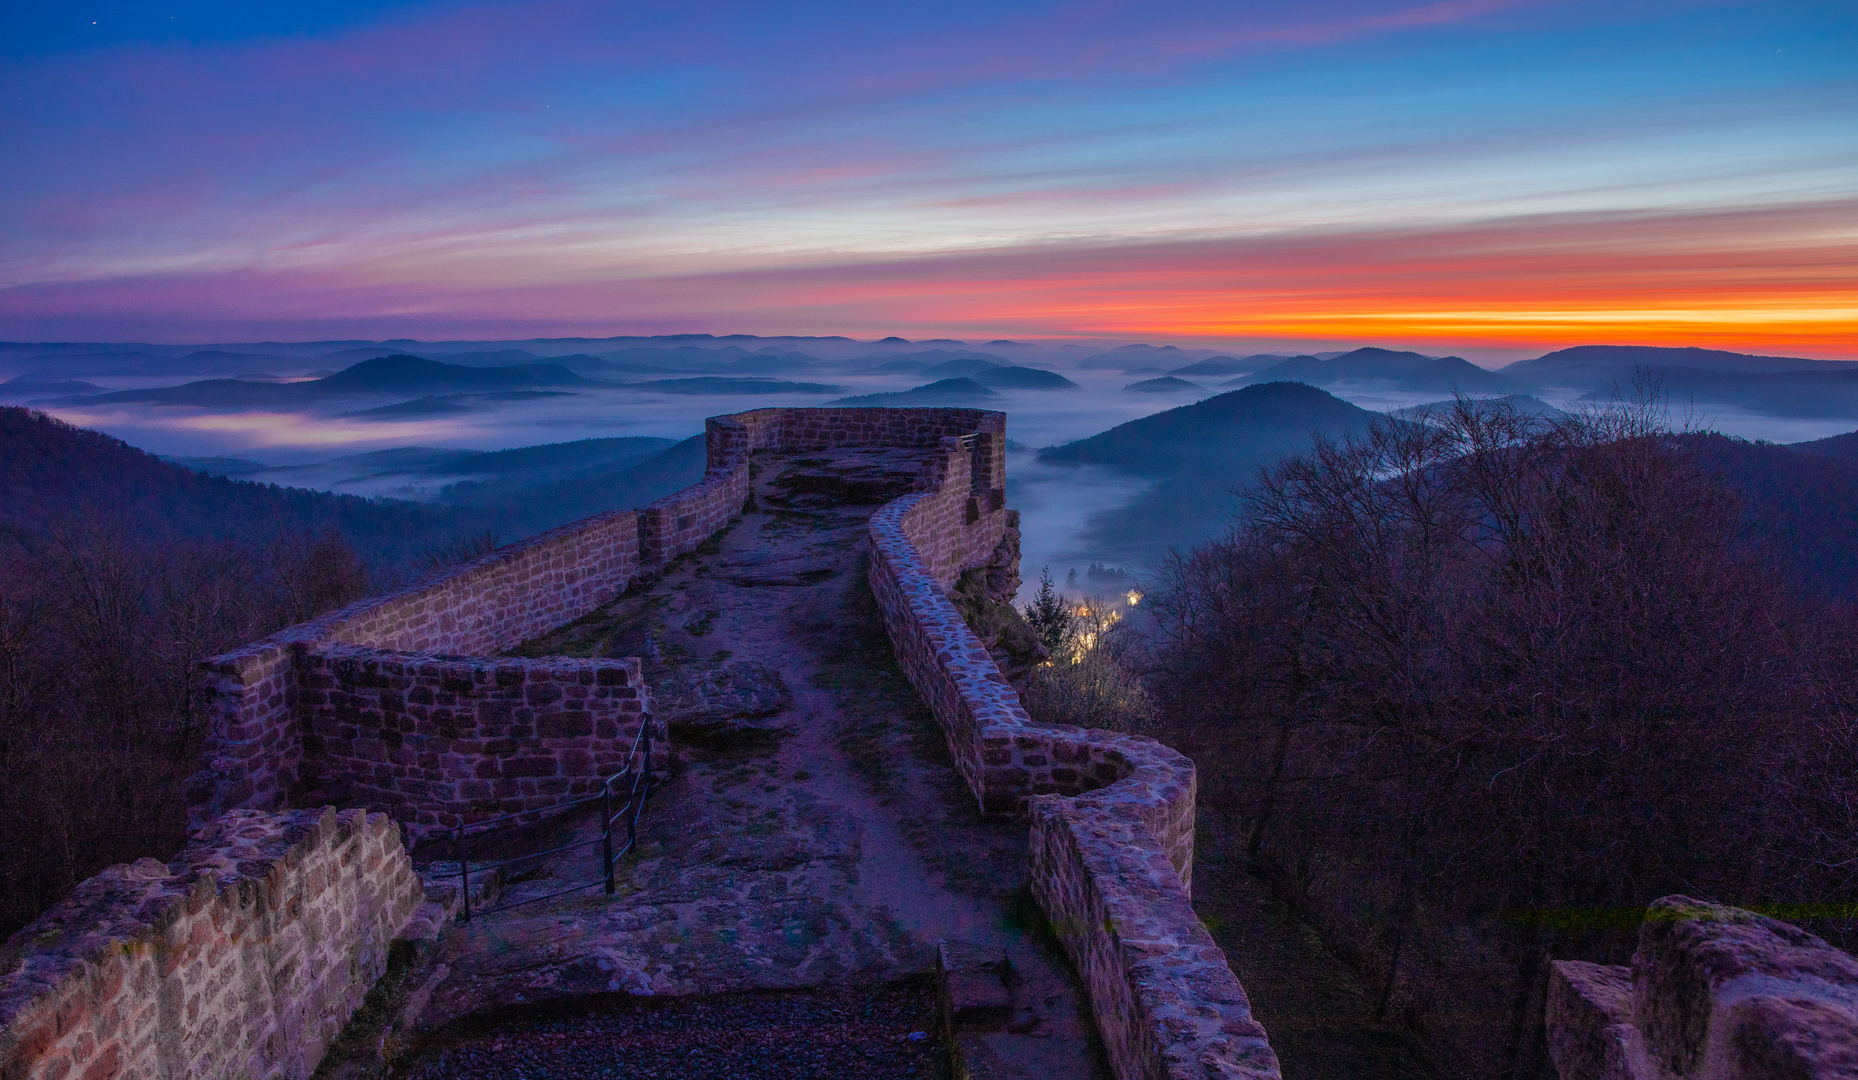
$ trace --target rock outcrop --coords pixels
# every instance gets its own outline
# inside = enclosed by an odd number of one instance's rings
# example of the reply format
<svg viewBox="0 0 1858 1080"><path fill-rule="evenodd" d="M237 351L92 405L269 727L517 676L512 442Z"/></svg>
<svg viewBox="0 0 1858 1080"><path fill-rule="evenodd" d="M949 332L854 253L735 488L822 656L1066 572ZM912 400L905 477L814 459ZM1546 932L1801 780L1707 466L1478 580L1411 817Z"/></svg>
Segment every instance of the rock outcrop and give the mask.
<svg viewBox="0 0 1858 1080"><path fill-rule="evenodd" d="M1653 903L1642 926L1631 966L1559 961L1552 969L1547 1018L1550 1054L1562 1080L1847 1080L1858 1075L1858 960L1802 929L1753 912L1673 895Z"/></svg>

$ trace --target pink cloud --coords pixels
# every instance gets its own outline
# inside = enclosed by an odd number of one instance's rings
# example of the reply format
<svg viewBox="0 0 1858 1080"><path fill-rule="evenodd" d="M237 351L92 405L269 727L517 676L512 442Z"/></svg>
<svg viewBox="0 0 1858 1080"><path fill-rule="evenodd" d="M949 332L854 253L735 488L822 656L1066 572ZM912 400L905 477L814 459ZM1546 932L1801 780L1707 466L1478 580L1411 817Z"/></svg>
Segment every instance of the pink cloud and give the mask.
<svg viewBox="0 0 1858 1080"><path fill-rule="evenodd" d="M1449 228L1345 231L1150 243L1044 245L885 260L841 261L698 275L606 280L590 277L551 287L461 289L410 281L358 285L336 272L178 276L0 290L0 336L14 339L509 336L670 332L903 333L907 336L1125 336L1211 340L1253 337L1315 337L1511 347L1579 340L1708 343L1858 358L1853 312L1858 312L1858 262L1841 230L1858 210L1858 199L1708 213L1540 216Z"/></svg>

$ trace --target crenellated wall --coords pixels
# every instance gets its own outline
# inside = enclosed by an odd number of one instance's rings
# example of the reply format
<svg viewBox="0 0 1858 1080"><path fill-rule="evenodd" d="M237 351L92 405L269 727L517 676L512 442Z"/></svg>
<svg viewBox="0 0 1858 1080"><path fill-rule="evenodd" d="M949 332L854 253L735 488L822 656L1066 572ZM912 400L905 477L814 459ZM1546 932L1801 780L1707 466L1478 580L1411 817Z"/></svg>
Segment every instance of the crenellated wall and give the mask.
<svg viewBox="0 0 1858 1080"><path fill-rule="evenodd" d="M396 825L384 815L324 808L277 814L238 810L200 832L172 863L148 859L111 868L91 878L0 948L0 1076L10 1080L301 1080L311 1075L331 1042L385 969L390 944L425 901Z"/></svg>

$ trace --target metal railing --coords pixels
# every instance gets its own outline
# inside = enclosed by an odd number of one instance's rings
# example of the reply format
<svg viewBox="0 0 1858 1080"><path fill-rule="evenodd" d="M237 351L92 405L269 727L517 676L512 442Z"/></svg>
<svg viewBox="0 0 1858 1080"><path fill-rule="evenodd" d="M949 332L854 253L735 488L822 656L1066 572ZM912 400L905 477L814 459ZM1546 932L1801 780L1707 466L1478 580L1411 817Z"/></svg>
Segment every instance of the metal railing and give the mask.
<svg viewBox="0 0 1858 1080"><path fill-rule="evenodd" d="M600 844L600 877L555 891L478 909L477 914L488 914L604 885L605 895L615 895L615 861L636 848L638 822L653 782L651 717L645 716L624 769L602 780L601 793L547 810L550 819L595 802L601 805L601 831L598 837L473 866L468 852L471 838L481 838L520 819L529 818L525 825L541 824L534 816L541 811L525 811L468 823L461 820L452 833L458 860L458 872L439 875L442 879L456 876L460 882L462 904L458 920L468 923L473 915L469 880L473 871L482 874L521 863L536 863L546 857ZM614 824L624 821L625 834L623 846L614 848ZM623 788L624 801L617 800Z"/></svg>

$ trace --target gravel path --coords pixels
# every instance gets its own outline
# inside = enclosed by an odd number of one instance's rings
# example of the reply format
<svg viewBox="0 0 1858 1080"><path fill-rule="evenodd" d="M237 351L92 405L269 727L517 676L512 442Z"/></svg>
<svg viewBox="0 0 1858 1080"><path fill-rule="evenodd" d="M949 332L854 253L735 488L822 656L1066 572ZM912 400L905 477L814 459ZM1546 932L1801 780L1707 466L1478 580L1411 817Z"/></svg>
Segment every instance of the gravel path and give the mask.
<svg viewBox="0 0 1858 1080"><path fill-rule="evenodd" d="M941 1080L949 1075L946 1053L936 1032L933 985L921 978L869 988L746 994L697 999L631 999L616 997L501 1022L495 1030L467 1036L427 1053L408 1075L416 1080L491 1078L508 1080L636 1080L648 1077L687 1080L795 1080L799 1078L867 1078L871 1080Z"/></svg>

